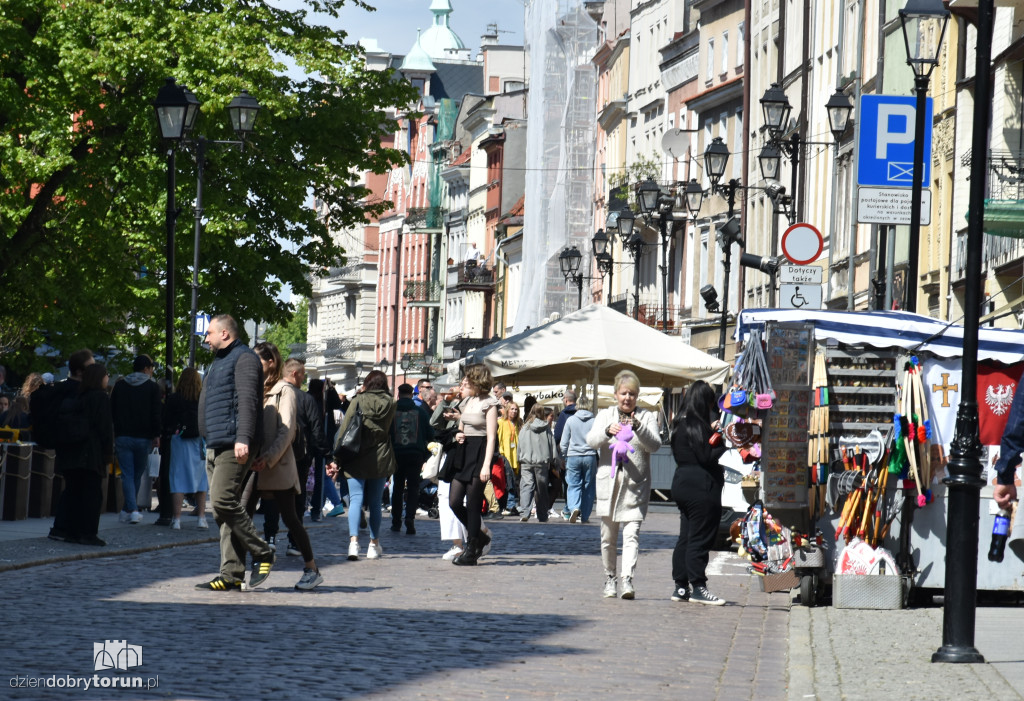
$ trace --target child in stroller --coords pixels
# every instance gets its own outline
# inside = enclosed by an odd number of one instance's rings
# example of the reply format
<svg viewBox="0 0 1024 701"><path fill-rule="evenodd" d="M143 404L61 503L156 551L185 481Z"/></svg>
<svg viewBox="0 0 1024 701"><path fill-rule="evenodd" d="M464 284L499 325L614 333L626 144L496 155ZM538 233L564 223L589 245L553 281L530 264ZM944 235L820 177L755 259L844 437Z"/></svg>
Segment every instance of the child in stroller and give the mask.
<svg viewBox="0 0 1024 701"><path fill-rule="evenodd" d="M433 480L425 479L420 484L418 508L426 510L429 517L435 519L439 517L438 490L437 484Z"/></svg>

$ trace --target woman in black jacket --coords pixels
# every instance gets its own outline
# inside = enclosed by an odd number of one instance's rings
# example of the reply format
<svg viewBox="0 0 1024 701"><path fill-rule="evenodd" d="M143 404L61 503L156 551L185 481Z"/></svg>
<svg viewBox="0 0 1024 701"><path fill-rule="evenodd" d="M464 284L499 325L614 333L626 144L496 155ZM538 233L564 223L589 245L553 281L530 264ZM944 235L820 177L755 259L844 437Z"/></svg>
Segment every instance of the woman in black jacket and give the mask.
<svg viewBox="0 0 1024 701"><path fill-rule="evenodd" d="M718 430L716 394L706 382L696 380L686 394L683 408L677 416L673 426L672 449L677 466L672 483L672 495L680 511L680 533L673 552L672 564L674 587L670 600L693 602L712 605L724 605L724 601L708 591L706 569L721 517L721 494L724 483L724 472L718 461L725 451L723 440L716 441L717 445L712 445L711 440Z"/></svg>
<svg viewBox="0 0 1024 701"><path fill-rule="evenodd" d="M88 427L88 436L85 440L66 446L68 458L62 473L65 484L64 490L69 498L66 542L85 545L102 546L107 544L97 536L102 500L102 481L113 458L114 447L113 426L109 397L107 391L108 376L105 366L97 363L85 367L77 393L78 405L72 409L80 413Z"/></svg>

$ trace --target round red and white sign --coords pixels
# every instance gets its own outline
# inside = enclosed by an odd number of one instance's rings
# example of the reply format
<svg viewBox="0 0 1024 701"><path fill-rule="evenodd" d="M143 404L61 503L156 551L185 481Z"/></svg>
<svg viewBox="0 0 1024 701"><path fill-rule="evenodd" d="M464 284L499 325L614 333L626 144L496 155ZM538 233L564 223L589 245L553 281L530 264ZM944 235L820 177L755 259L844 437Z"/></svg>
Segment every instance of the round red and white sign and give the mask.
<svg viewBox="0 0 1024 701"><path fill-rule="evenodd" d="M807 265L818 259L823 249L823 238L820 232L812 225L805 223L798 223L790 226L783 234L781 241L782 252L789 261L795 265Z"/></svg>

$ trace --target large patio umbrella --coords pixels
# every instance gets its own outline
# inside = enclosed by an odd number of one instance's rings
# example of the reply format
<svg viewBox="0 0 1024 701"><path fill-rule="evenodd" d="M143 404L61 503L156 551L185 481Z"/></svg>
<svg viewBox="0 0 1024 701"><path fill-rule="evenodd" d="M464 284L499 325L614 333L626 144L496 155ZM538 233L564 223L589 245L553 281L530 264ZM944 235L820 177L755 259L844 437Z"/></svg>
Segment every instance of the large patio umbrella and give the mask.
<svg viewBox="0 0 1024 701"><path fill-rule="evenodd" d="M619 370L629 369L636 373L643 387L678 387L699 379L715 384L724 382L729 370L728 364L683 342L679 338L666 335L606 306L593 305L542 326L529 330L471 352L466 359L467 363L483 362L495 377L525 385L565 384L580 379L595 384L611 384Z"/></svg>

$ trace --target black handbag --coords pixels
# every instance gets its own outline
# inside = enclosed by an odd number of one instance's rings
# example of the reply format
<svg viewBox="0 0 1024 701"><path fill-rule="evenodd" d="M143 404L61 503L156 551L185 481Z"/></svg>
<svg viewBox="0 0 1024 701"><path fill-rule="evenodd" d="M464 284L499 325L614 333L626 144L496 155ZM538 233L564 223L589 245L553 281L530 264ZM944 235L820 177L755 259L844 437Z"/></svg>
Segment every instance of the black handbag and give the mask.
<svg viewBox="0 0 1024 701"><path fill-rule="evenodd" d="M443 448L442 464L438 473L438 480L446 482L451 482L459 472L463 461L463 445L453 440Z"/></svg>
<svg viewBox="0 0 1024 701"><path fill-rule="evenodd" d="M339 462L344 463L355 460L360 454L363 423L363 416L358 403L354 408L355 413L347 424L343 433L339 433L334 448L334 456Z"/></svg>

